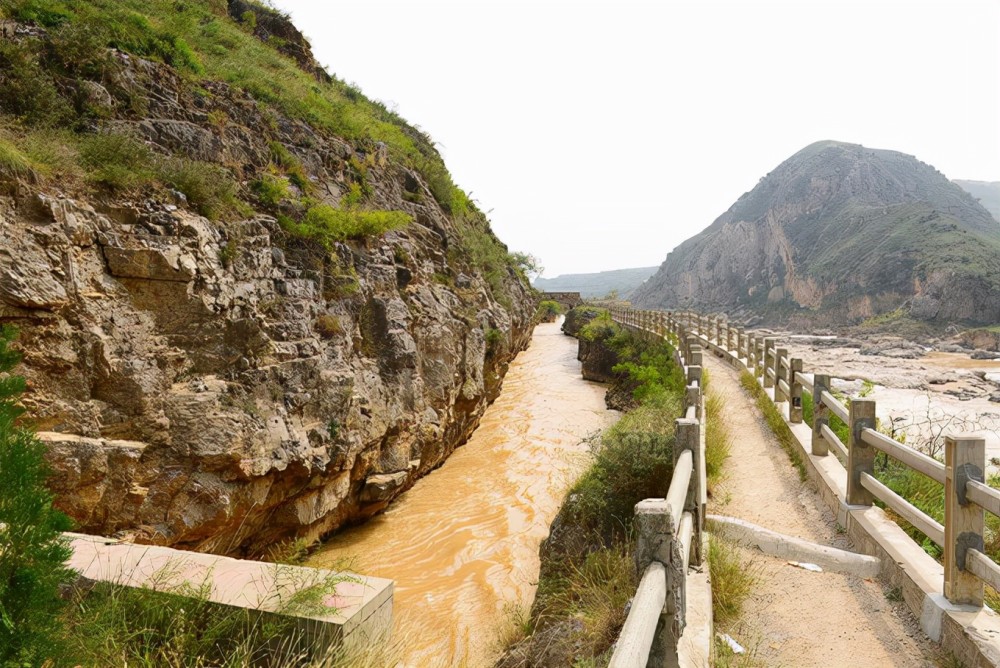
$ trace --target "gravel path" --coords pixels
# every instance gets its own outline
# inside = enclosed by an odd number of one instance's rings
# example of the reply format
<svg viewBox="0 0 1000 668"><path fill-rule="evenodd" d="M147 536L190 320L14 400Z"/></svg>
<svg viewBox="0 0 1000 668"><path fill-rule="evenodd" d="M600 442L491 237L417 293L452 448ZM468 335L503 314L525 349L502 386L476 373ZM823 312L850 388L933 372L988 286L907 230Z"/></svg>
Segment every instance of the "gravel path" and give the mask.
<svg viewBox="0 0 1000 668"><path fill-rule="evenodd" d="M891 602L878 582L829 572L815 573L796 568L779 559L746 550L760 574L760 581L744 608L743 620L728 631L746 647L754 649L760 665L789 667L886 666L912 667L937 665L935 645L922 634L917 623L900 602ZM736 517L817 543L848 549L847 541L811 484L800 482L797 472L774 438L751 398L740 388L738 372L706 353L705 363L710 372L711 390L724 397L728 428L733 440L733 451L725 467L727 477L709 504L709 512Z"/></svg>

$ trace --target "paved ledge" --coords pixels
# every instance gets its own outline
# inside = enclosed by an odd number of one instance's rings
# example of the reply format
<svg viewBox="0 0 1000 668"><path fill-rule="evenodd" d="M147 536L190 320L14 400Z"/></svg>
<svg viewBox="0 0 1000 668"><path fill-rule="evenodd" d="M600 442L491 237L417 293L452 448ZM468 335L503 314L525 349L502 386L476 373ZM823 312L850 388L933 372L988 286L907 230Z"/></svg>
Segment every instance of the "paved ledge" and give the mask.
<svg viewBox="0 0 1000 668"><path fill-rule="evenodd" d="M714 621L712 611L712 592L707 558L699 571L689 571L686 580L686 626L678 642L678 668L706 668L711 665L710 659L714 642ZM703 554L708 554L709 536L706 531L703 535Z"/></svg>
<svg viewBox="0 0 1000 668"><path fill-rule="evenodd" d="M334 571L237 559L158 546L139 545L95 536L67 533L73 553L68 563L85 582L108 582L136 588L143 587L161 591L170 591L186 583L198 587L206 583L212 584L207 600L220 605L238 607L296 618L312 649L323 651L330 643L354 644L385 633L391 624L393 581ZM289 614L282 611L293 595L314 586L330 587L317 608Z"/></svg>
<svg viewBox="0 0 1000 668"><path fill-rule="evenodd" d="M876 557L852 552L814 543L792 536L780 533L737 518L709 514L706 519L711 523L715 534L756 547L766 554L777 557L815 563L825 570L865 578L877 577L880 572L880 560Z"/></svg>

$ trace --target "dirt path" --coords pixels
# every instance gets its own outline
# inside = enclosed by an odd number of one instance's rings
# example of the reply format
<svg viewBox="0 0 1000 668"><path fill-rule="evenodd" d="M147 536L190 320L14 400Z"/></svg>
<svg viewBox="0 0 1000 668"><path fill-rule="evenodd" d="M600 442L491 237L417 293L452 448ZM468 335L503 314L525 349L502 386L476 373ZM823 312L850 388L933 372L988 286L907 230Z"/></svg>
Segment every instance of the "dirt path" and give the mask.
<svg viewBox="0 0 1000 668"><path fill-rule="evenodd" d="M754 550L753 558L761 579L744 608L743 621L729 632L748 648L753 648L761 665L794 668L810 666L889 666L936 666L934 645L923 636L916 621L900 603L889 601L878 582L828 572L814 573L788 565L784 560L768 557ZM732 455L726 464L726 479L709 504L709 512L741 518L770 529L826 545L848 549L846 538L838 529L834 518L808 483L800 482L796 471L772 435L754 403L740 387L738 372L706 353L712 390L725 398L727 424L733 440Z"/></svg>

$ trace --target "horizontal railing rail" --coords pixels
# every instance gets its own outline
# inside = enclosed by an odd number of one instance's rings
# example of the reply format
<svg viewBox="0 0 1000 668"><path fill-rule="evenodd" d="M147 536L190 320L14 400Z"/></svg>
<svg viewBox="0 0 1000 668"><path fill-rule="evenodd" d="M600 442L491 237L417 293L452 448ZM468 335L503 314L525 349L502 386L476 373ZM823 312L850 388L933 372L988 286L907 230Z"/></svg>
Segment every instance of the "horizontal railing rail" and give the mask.
<svg viewBox="0 0 1000 668"><path fill-rule="evenodd" d="M833 451L847 471L846 502L852 506L871 506L876 499L943 549L944 577L942 591L950 603L983 606L984 583L1000 590L1000 566L984 553L985 512L1000 516L1000 492L985 483L985 440L975 433L947 436L944 463L876 430L875 402L859 396L844 401L834 394L830 375L804 372L802 359L791 357L775 336L766 336L731 325L722 318L687 312L657 312L616 309L614 317L621 324L668 338L676 347L676 359L683 367L690 383L693 375L700 379L703 346L728 356L757 379L791 424L803 422L802 393L807 390L813 398L811 456L822 457ZM943 524L924 512L876 477L875 454L880 452L945 487L945 515ZM848 437L846 444L829 423L834 416L847 426ZM685 422L701 415L686 404ZM683 515L669 518L676 529L685 520Z"/></svg>
<svg viewBox="0 0 1000 668"><path fill-rule="evenodd" d="M614 321L641 336L667 338L674 350L674 360L683 371L686 381L683 416L675 421L674 468L664 499L645 499L636 506L637 541L636 568L642 575L627 618L621 631L609 664L613 668L644 668L652 663L677 664L679 640L686 626L687 576L692 564L699 567L703 563L702 536L707 498L705 479L702 374L702 347L684 328L668 328L661 314L613 308L611 314Z"/></svg>

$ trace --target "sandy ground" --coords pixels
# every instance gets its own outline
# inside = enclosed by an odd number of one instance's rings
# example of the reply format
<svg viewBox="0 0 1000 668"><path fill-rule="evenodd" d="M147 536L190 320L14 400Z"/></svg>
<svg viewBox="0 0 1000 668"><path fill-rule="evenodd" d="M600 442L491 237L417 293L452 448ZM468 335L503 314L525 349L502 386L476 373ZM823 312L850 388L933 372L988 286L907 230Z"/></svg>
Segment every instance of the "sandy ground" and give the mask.
<svg viewBox="0 0 1000 668"><path fill-rule="evenodd" d="M745 646L755 651L759 665L792 667L885 666L913 667L937 665L934 645L920 631L917 623L901 603L889 602L879 582L834 573L805 571L753 550L744 550L759 572L760 581L744 608L743 620L734 627L726 630ZM823 544L847 549L846 537L838 531L834 518L808 483L802 483L750 398L741 389L737 372L706 354L712 390L723 396L727 405L726 418L733 441L733 452L725 467L727 478L709 503L709 512L737 517L780 532Z"/></svg>

